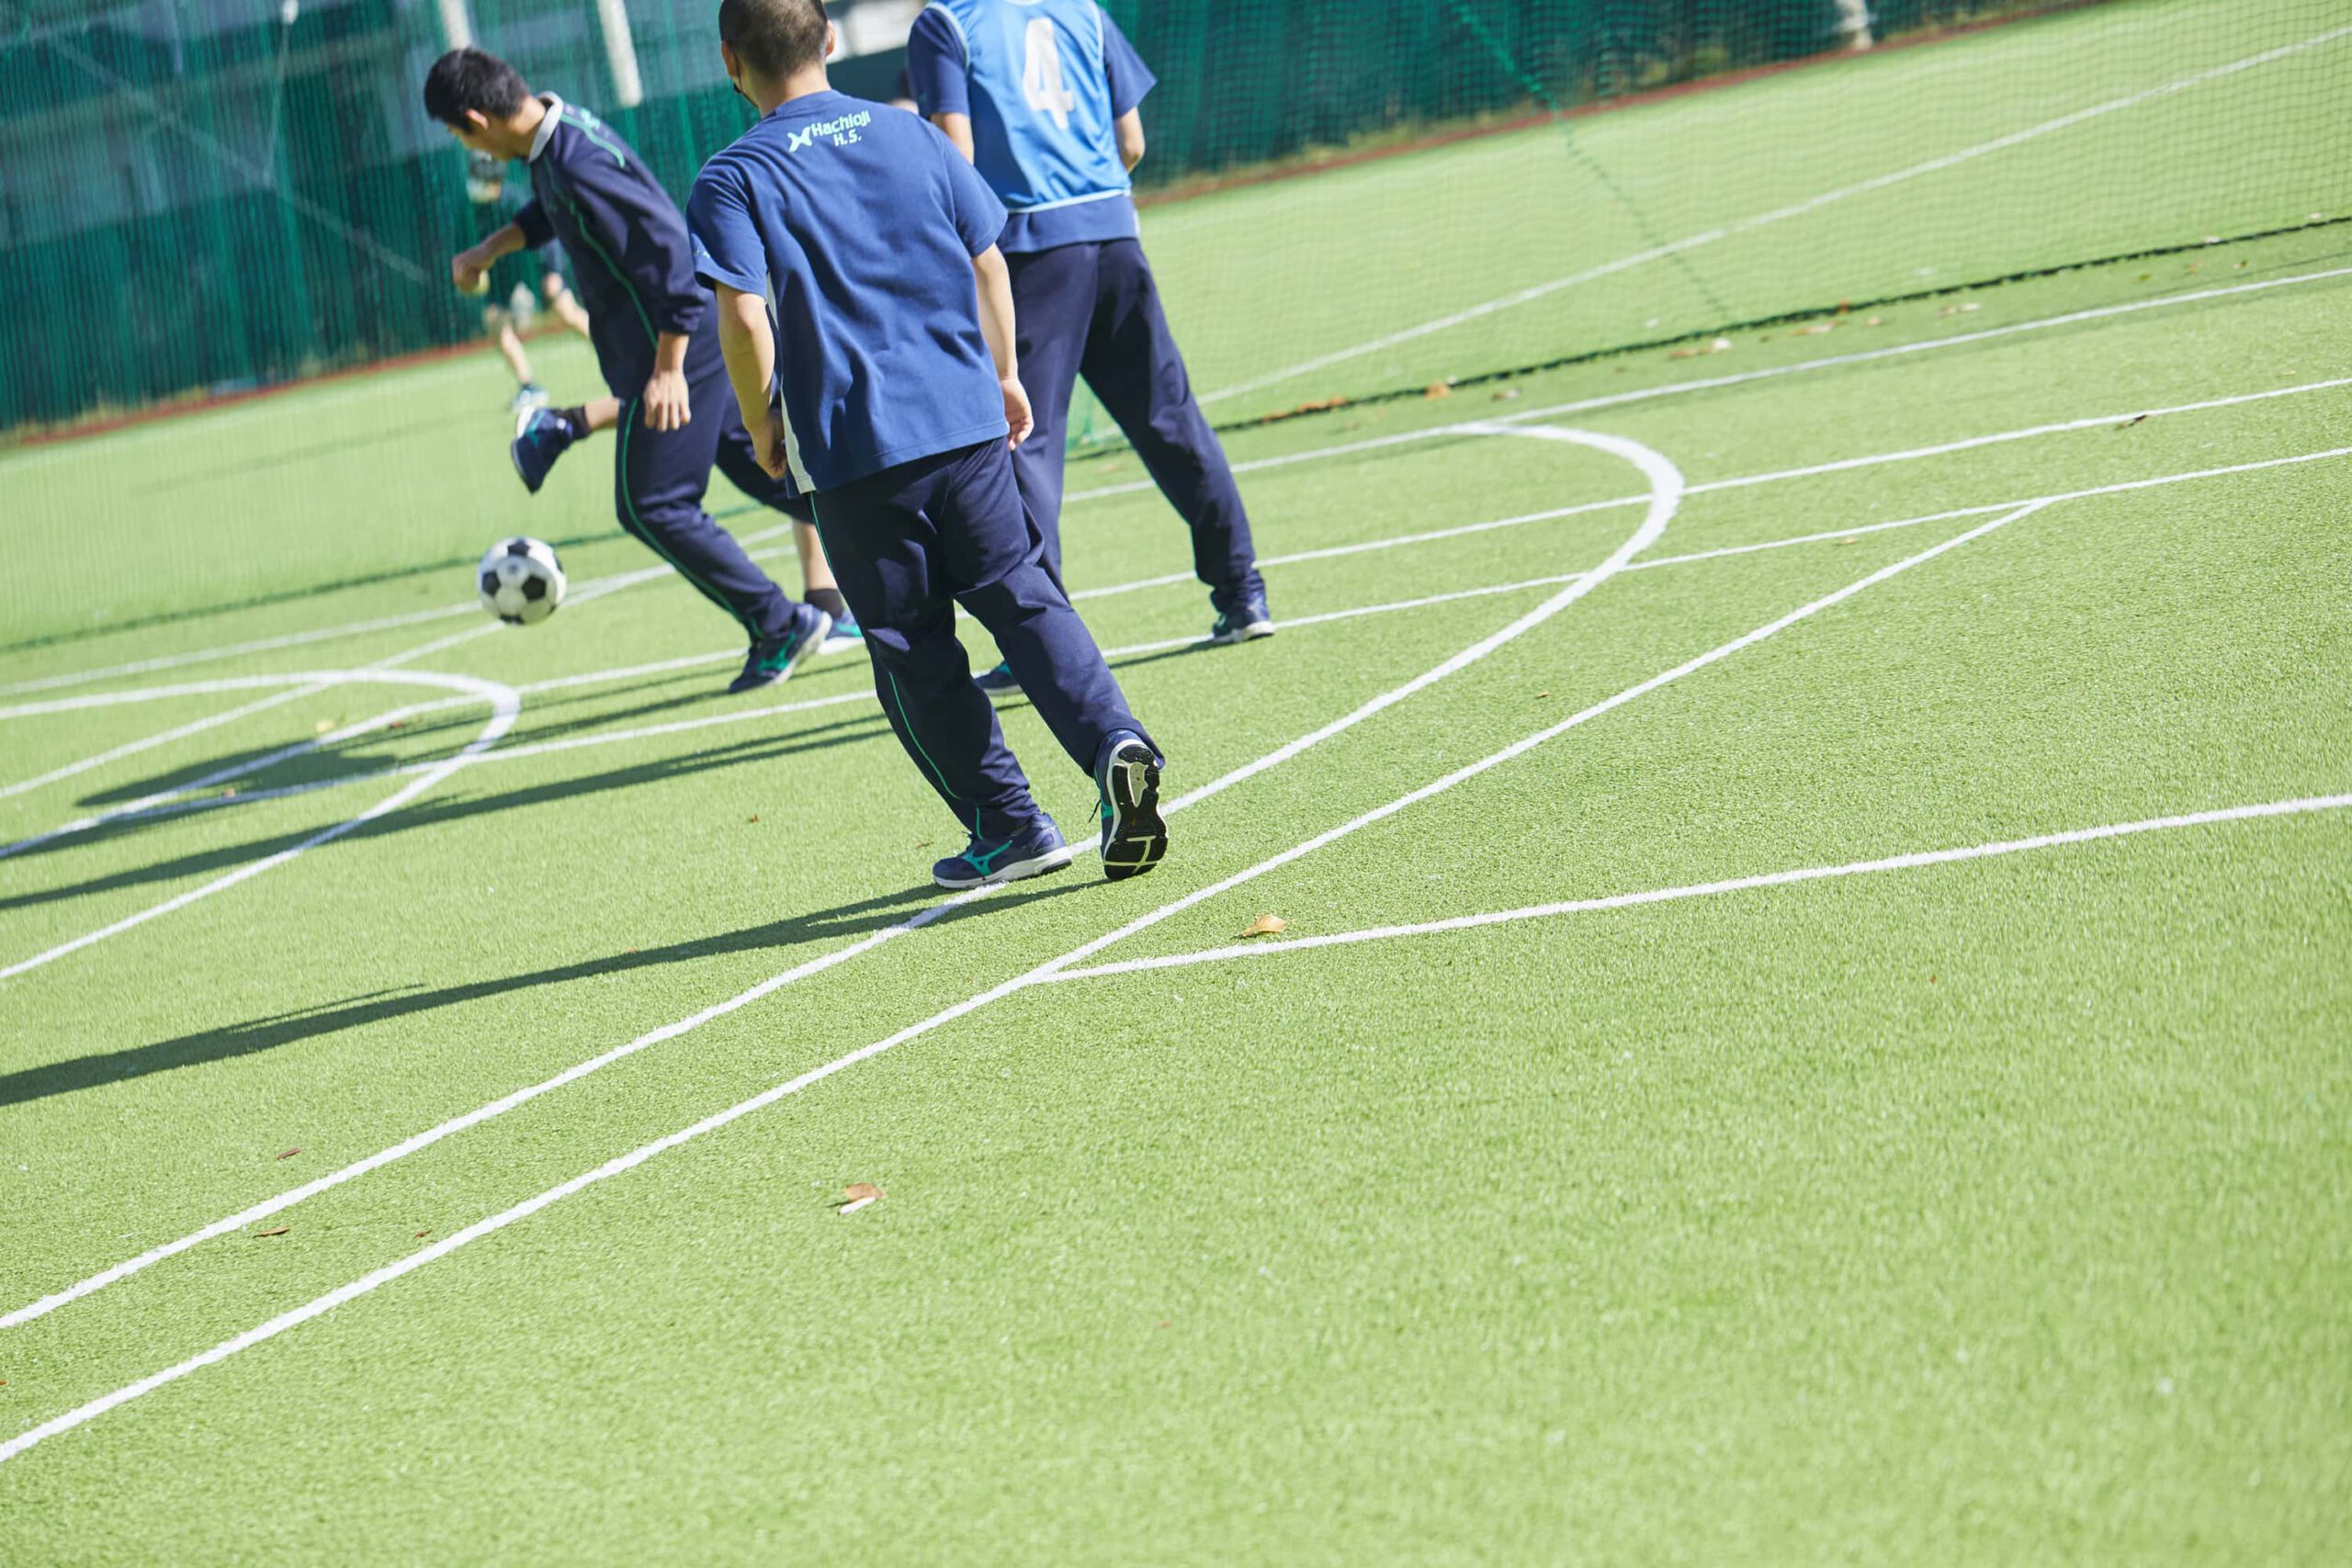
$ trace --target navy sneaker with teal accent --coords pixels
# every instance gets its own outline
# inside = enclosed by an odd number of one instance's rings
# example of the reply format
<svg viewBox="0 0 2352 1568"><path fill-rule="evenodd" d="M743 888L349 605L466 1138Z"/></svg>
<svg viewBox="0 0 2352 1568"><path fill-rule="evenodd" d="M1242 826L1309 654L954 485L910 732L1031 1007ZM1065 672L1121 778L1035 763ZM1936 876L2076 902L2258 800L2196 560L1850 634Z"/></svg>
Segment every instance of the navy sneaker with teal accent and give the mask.
<svg viewBox="0 0 2352 1568"><path fill-rule="evenodd" d="M841 616L835 618L830 632L819 652L829 655L855 649L863 646L863 632L853 614L845 611Z"/></svg>
<svg viewBox="0 0 2352 1568"><path fill-rule="evenodd" d="M993 695L1021 693L1022 688L1011 671L1008 663L1001 662L997 666L975 678L975 684L984 693Z"/></svg>
<svg viewBox="0 0 2352 1568"><path fill-rule="evenodd" d="M521 384L510 402L510 411L519 412L545 409L549 405L550 398L546 389L535 382L526 382Z"/></svg>
<svg viewBox="0 0 2352 1568"><path fill-rule="evenodd" d="M937 886L955 891L1016 881L1060 869L1069 864L1075 854L1049 817L1042 816L1012 837L987 841L976 835L962 853L935 862L933 874Z"/></svg>
<svg viewBox="0 0 2352 1568"><path fill-rule="evenodd" d="M582 434L568 419L539 407L520 411L510 452L515 469L530 493L537 493L556 462Z"/></svg>
<svg viewBox="0 0 2352 1568"><path fill-rule="evenodd" d="M1218 613L1211 629L1210 639L1215 644L1235 644L1272 636L1276 630L1263 593L1246 594L1229 608Z"/></svg>
<svg viewBox="0 0 2352 1568"><path fill-rule="evenodd" d="M1148 874L1166 856L1169 835L1158 807L1162 762L1148 744L1132 731L1118 731L1104 739L1093 770L1098 787L1102 825L1101 854L1106 878L1116 881Z"/></svg>
<svg viewBox="0 0 2352 1568"><path fill-rule="evenodd" d="M831 616L806 603L797 604L793 617L780 635L760 639L752 646L743 669L727 689L730 694L744 693L785 682L802 662L819 652L833 625Z"/></svg>

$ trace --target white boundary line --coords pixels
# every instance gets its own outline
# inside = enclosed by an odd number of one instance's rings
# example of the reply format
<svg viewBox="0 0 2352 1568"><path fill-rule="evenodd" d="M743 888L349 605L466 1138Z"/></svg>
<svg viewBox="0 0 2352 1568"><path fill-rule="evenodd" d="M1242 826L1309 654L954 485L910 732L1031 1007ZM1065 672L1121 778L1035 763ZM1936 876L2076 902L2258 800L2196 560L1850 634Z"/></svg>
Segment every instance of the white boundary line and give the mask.
<svg viewBox="0 0 2352 1568"><path fill-rule="evenodd" d="M1232 945L1060 971L1050 978L1054 982L1102 977L1363 942L1480 928L1508 923L1641 906L1881 872L1914 869L2199 826L2352 808L2352 793L2212 809L1944 850L1924 852L1610 896L1565 901L1430 921L1328 933L1279 942Z"/></svg>
<svg viewBox="0 0 2352 1568"><path fill-rule="evenodd" d="M1413 792L1212 886L1196 890L1061 955L857 1051L844 1055L672 1134L640 1146L158 1372L125 1385L0 1443L0 1463L127 1403L291 1329L586 1189L1020 990L1047 981L1095 953L1197 904L1510 761L1554 736L1779 631L1871 586L2040 509L2034 502L1877 572ZM1404 687L1372 701L1351 716L1195 792L1191 800L1253 775L1361 716L1367 716L1472 662L1548 617L1544 606L1485 639ZM1609 446L1631 454L1659 489L1640 528L1610 558L1614 570L1660 535L1679 501L1680 477L1661 456L1631 443L1572 432L1547 430L1522 434ZM1547 601L1549 610L1564 608L1605 578L1599 573Z"/></svg>
<svg viewBox="0 0 2352 1568"><path fill-rule="evenodd" d="M2351 276L2352 268L2335 268L2080 310L1990 329L1726 375L1682 381L1551 404L1469 423L1523 423L1608 408L1981 343L1986 340L2159 309ZM1236 474L1261 471L1460 434L1460 424L1444 424L1233 464ZM1144 479L1074 491L1065 496L1065 504L1155 491L1154 481Z"/></svg>
<svg viewBox="0 0 2352 1568"><path fill-rule="evenodd" d="M898 937L934 923L996 889L981 888L931 905L909 919L869 934L848 946L796 966L677 1023L653 1031L546 1079L439 1124L390 1147L163 1245L0 1316L0 1329L28 1322L201 1243L223 1235L486 1121L655 1044L739 1010L790 984L834 966ZM1291 758L1493 651L1597 587L1604 575L1586 574L1586 580L1565 589L1551 601L1403 686L1366 703L1351 714L1169 803L1167 814L1176 814ZM1681 478L1667 460L1637 444L1594 434L1583 439L1601 449L1625 454L1651 476L1657 494L1645 519L1611 557L1620 567L1658 536L1680 500ZM19 1449L0 1444L0 1461Z"/></svg>
<svg viewBox="0 0 2352 1568"><path fill-rule="evenodd" d="M519 713L520 702L510 690L494 682L466 677L435 673L356 671L345 673L352 680L432 685L468 692L491 704L492 712L480 733L462 750L367 810L311 835L292 846L125 918L0 969L0 981L5 981L186 907L290 861L408 803L462 768L507 732Z"/></svg>
<svg viewBox="0 0 2352 1568"><path fill-rule="evenodd" d="M1549 297L1557 292L1812 212L1852 197L1871 193L1951 168L2075 126L2329 44L2352 34L2348 25L2076 110L1996 138L1605 263L1204 394L1198 400L1204 406L1261 389L1371 354L1394 347Z"/></svg>
<svg viewBox="0 0 2352 1568"><path fill-rule="evenodd" d="M2012 510L2036 501L2052 503L2352 457L2352 446L1983 504L1865 525L1634 561L1624 570L1643 571L1851 538ZM131 818L184 814L227 806L243 806L421 772L436 764L424 761L377 771L224 796L185 794L224 781L221 774L193 782L177 793L130 803L102 818L85 818L11 844L0 845L0 860L67 834ZM792 713L872 701L871 692L862 692L487 750L477 761L500 762L764 719ZM1284 629L1295 629L1569 583L1583 574L1564 573L1283 619ZM1638 503L1641 497L1627 498L1430 533L1419 533L1261 561L1272 565L1390 547ZM578 675L514 688L526 694L557 684L585 685L738 657L731 649L717 653ZM454 705L446 699L398 709L360 725L240 768L247 772L313 745L334 745L391 720ZM1207 645L1194 636L1105 649L1107 658L1123 658ZM1154 584L1155 579L1097 592L1102 593Z"/></svg>

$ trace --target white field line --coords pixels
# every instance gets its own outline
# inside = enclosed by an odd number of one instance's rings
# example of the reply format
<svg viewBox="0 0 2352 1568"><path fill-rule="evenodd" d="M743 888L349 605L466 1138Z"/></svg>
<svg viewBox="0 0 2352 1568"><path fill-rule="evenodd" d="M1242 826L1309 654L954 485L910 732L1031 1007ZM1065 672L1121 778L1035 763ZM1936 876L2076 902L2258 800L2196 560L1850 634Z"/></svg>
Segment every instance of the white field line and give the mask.
<svg viewBox="0 0 2352 1568"><path fill-rule="evenodd" d="M177 668L254 653L273 651L444 619L482 614L478 604L468 603L288 634L26 681L0 683L0 694L22 694ZM612 574L575 585L570 602L576 606L628 587L674 574L673 569L664 564ZM746 546L773 537L792 526L789 523L743 535L739 541ZM417 649L400 658L423 657Z"/></svg>
<svg viewBox="0 0 2352 1568"><path fill-rule="evenodd" d="M189 1248L243 1227L507 1111L628 1056L749 1005L784 987L937 921L999 889L981 888L950 897L830 953L809 960L678 1022L650 1032L539 1082L439 1124L390 1147L166 1243L1 1316L0 1329L28 1322ZM1552 601L1395 691L1361 706L1353 713L1168 803L1165 813L1180 813L1330 738L1505 644L1600 584L1600 575L1584 574L1587 580L1555 595ZM1680 500L1680 475L1660 456L1623 438L1592 435L1588 443L1626 456L1652 478L1657 496L1641 524L1609 558L1620 567L1659 536ZM94 1403L0 1446L0 1461L119 1404L317 1314L301 1308L240 1339L133 1387L136 1392ZM663 1147L710 1129L899 1042L898 1036L813 1071L763 1098L664 1142ZM470 1239L522 1217L525 1208L452 1235ZM640 1152L565 1188L571 1191L650 1156ZM369 1291L407 1269L398 1265L370 1277ZM444 1243L402 1261L411 1268L443 1253ZM902 1036L909 1039L944 1021L944 1015Z"/></svg>
<svg viewBox="0 0 2352 1568"><path fill-rule="evenodd" d="M0 787L0 800L63 780L154 748L191 737L315 694L320 688L294 687L105 750L66 764L32 778Z"/></svg>
<svg viewBox="0 0 2352 1568"><path fill-rule="evenodd" d="M1697 495L1764 485L1851 469L1911 461L2041 437L2336 389L2352 384L2352 378L2338 378L2188 403L2098 415L2004 431L1929 446L1860 456L1821 464L1718 479L1689 485L1688 493ZM1260 558L1261 568L1303 563L1443 540L1643 503L1644 496L1631 494L1481 522ZM1073 602L1193 581L1190 573L1171 573L1072 593ZM1470 421L1402 437L1382 438L1384 443L1432 435L1477 435L1520 425L1521 417ZM2070 494L2106 493L2109 487Z"/></svg>
<svg viewBox="0 0 2352 1568"><path fill-rule="evenodd" d="M1547 739L1901 572L2039 509L2040 502L1978 526L1838 591L1461 770L1215 885L1202 888L938 1013L597 1167L170 1367L113 1391L0 1443L0 1463L129 1402L277 1336L610 1178L1031 986L1047 982L1101 951L1185 909L1509 761ZM1667 482L1643 525L1611 558L1619 566L1660 534L1679 501L1679 477L1662 457L1627 442L1617 444L1639 454L1645 471ZM1498 633L1440 666L1457 670L1509 639ZM1271 757L1237 771L1188 798L1193 799L1274 765ZM1600 579L1554 596L1563 608ZM1551 438L1600 442L1614 438L1547 432ZM1393 694L1358 710L1365 716L1392 705ZM1513 625L1521 631L1541 621L1540 611ZM1295 755L1311 737L1271 756ZM1408 684L1419 689L1437 678L1434 671Z"/></svg>
<svg viewBox="0 0 2352 1568"><path fill-rule="evenodd" d="M400 682L471 691L491 705L492 711L481 731L458 753L367 810L312 834L294 845L123 919L0 969L0 981L7 980L209 897L292 860L310 850L340 838L362 825L402 807L455 773L496 742L510 728L520 711L519 698L498 683L466 677L422 672L352 671L353 678Z"/></svg>
<svg viewBox="0 0 2352 1568"><path fill-rule="evenodd" d="M2352 34L2348 25L2098 104L1984 141L1600 265L1212 391L1199 398L1204 406L1218 402L1477 321L1600 278L1819 210L1856 196L1878 192L2101 118L2327 45Z"/></svg>
<svg viewBox="0 0 2352 1568"><path fill-rule="evenodd" d="M1954 509L1877 523L1634 561L1624 569L1629 572L1698 563L2010 511L2035 502L2047 504L2352 457L2352 446ZM179 794L132 803L102 818L85 818L14 844L0 845L0 860L59 837L133 816L162 816L246 805L421 772L436 764L424 761L391 768L239 794L233 796ZM498 762L736 724L818 708L871 701L871 692L861 692L556 740L492 749L477 762ZM1281 626L1289 630L1575 582L1583 573L1565 573L1283 619ZM1209 645L1195 636L1105 649L1106 658L1123 658ZM1283 559L1306 558L1421 542L1430 535L1414 534ZM640 674L663 666L638 666L563 678L564 684L591 684ZM463 698L421 703L380 716L368 727L465 703ZM1468 525L1469 532L1551 518L1558 512ZM666 662L681 666L736 658L733 649ZM1572 513L1638 503L1638 497L1566 510ZM337 744L360 732L358 728L319 739L319 746ZM220 781L215 777L181 787L189 792ZM514 688L525 694L553 683L541 682Z"/></svg>
<svg viewBox="0 0 2352 1568"><path fill-rule="evenodd" d="M1239 944L1060 971L1050 978L1057 983L1449 931L1648 905L1875 873L1915 869L2202 826L2352 808L2352 793L2219 808L1979 844L1630 893L1571 900L1424 922L1349 931L1256 944Z"/></svg>
<svg viewBox="0 0 2352 1568"><path fill-rule="evenodd" d="M2352 268L2334 268L2280 278L2245 283L2075 311L2006 326L1723 376L1712 377L1542 406L1468 423L1516 423L1530 422L1690 393L1971 344L2000 337L2102 320L2153 310L2352 276ZM1458 434L1461 424L1446 424L1233 464L1235 473L1256 472ZM1073 491L1065 497L1065 504L1155 490L1153 480L1143 479Z"/></svg>

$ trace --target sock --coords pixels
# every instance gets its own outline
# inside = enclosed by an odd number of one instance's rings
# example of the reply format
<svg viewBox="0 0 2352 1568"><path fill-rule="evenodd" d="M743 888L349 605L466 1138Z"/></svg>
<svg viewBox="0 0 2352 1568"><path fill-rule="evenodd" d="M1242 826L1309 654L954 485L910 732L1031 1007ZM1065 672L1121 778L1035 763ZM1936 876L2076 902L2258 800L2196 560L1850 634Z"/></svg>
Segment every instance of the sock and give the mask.
<svg viewBox="0 0 2352 1568"><path fill-rule="evenodd" d="M554 411L554 417L564 423L575 440L589 434L589 424L585 409L583 405Z"/></svg>
<svg viewBox="0 0 2352 1568"><path fill-rule="evenodd" d="M804 600L813 607L826 614L838 623L849 615L845 601L837 588L808 589Z"/></svg>

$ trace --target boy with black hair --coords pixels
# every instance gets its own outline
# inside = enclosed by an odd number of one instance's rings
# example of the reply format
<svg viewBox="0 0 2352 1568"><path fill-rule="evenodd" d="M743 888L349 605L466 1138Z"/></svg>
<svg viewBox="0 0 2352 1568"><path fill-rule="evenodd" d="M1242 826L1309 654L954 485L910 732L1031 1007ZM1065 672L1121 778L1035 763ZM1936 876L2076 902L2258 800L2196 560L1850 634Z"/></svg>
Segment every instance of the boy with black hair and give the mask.
<svg viewBox="0 0 2352 1568"><path fill-rule="evenodd" d="M528 164L534 198L513 221L451 261L453 282L469 292L499 257L559 240L572 258L600 367L618 408L615 495L620 524L742 626L752 643L742 670L728 689L740 693L781 682L822 647L838 616L814 603L821 593L840 605L837 589L811 586L809 604L789 600L701 506L714 462L752 497L807 521L804 509L760 467L729 399L708 295L695 278L686 228L673 202L624 141L594 116L549 94L535 96L511 64L470 47L451 51L434 64L424 85L424 107L469 150ZM514 446L515 467L533 491L560 453L597 426L583 409L524 412ZM803 555L821 575L825 565L811 545Z"/></svg>
<svg viewBox="0 0 2352 1568"><path fill-rule="evenodd" d="M1044 540L1018 494L1011 457L1033 423L1016 366L1011 295L997 243L1004 209L938 130L918 118L831 91L823 63L834 42L821 0L721 0L721 52L729 79L763 118L705 165L687 207L698 270L719 296L719 334L739 405L764 465L811 495L820 528L846 597L863 624L881 703L910 758L971 835L966 850L933 865L934 881L950 889L1012 880L1068 865L1073 852L1035 799L954 633L958 604L987 626L1056 739L1097 784L1103 871L1114 880L1148 873L1164 856L1168 838L1158 807L1161 761L1045 558Z"/></svg>

